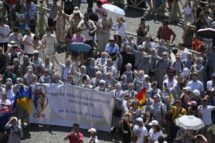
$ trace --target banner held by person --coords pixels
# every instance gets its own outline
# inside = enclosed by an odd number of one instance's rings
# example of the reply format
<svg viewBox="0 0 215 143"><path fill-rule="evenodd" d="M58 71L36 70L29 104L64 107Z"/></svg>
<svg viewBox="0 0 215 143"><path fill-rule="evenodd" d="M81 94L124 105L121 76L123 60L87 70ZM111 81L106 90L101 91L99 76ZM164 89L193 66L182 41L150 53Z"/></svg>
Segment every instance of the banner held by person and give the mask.
<svg viewBox="0 0 215 143"><path fill-rule="evenodd" d="M30 116L30 122L33 123L53 125L66 126L71 127L75 123L80 124L80 127L86 129L93 127L99 130L110 131L111 127L111 122L114 103L114 99L110 94L80 87L75 86L71 85L47 84L49 85L39 85L35 87L35 94L33 94L33 108L32 112Z"/></svg>

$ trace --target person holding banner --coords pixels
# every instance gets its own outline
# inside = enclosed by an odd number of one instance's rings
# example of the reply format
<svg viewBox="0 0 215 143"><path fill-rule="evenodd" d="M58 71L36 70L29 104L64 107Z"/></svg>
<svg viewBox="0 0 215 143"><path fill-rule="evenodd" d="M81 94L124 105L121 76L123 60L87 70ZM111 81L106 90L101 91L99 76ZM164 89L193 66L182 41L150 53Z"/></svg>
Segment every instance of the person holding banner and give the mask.
<svg viewBox="0 0 215 143"><path fill-rule="evenodd" d="M64 136L64 140L69 140L69 143L83 143L84 139L84 135L80 132L79 131L79 124L75 123L73 125L72 131L67 134L65 138Z"/></svg>

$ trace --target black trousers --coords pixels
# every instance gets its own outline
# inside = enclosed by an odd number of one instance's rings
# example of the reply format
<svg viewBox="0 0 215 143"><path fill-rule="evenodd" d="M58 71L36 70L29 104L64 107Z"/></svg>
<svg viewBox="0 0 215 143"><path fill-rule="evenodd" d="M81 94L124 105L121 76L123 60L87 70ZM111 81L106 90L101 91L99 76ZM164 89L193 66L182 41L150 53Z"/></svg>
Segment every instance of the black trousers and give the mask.
<svg viewBox="0 0 215 143"><path fill-rule="evenodd" d="M4 50L4 53L6 53L8 48L8 43L7 42L5 43L0 43L0 48L1 46Z"/></svg>

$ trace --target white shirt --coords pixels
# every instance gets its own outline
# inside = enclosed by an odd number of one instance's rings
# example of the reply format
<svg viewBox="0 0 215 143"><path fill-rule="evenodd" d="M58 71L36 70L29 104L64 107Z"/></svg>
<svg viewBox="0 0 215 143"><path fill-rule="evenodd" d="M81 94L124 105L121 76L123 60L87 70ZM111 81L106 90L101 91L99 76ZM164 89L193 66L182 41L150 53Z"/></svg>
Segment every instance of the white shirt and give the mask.
<svg viewBox="0 0 215 143"><path fill-rule="evenodd" d="M24 53L29 54L34 54L35 49L33 47L33 39L34 35L32 32L30 35L26 35L28 34L24 35L23 39L24 43ZM28 42L30 44L27 44ZM27 43L25 43L26 41Z"/></svg>
<svg viewBox="0 0 215 143"><path fill-rule="evenodd" d="M129 112L128 105L128 101L123 99L122 104L124 111L125 112Z"/></svg>
<svg viewBox="0 0 215 143"><path fill-rule="evenodd" d="M46 45L45 46L44 53L49 55L53 55L55 52L55 46L57 42L56 37L54 34L51 34L49 37L46 33L42 38L42 43Z"/></svg>
<svg viewBox="0 0 215 143"><path fill-rule="evenodd" d="M180 51L180 57L181 61L187 61L187 56L189 51L186 47L183 51Z"/></svg>
<svg viewBox="0 0 215 143"><path fill-rule="evenodd" d="M157 141L160 136L164 136L163 135L162 131L161 131L154 133L154 132L152 127L149 131L149 136L152 141L152 142Z"/></svg>
<svg viewBox="0 0 215 143"><path fill-rule="evenodd" d="M9 37L8 37L11 30L9 26L5 24L2 26L0 24L0 43L7 43L9 41Z"/></svg>
<svg viewBox="0 0 215 143"><path fill-rule="evenodd" d="M88 20L86 23L88 24L89 28L87 27L84 20L81 20L77 27L81 29L82 30L81 34L84 35L86 41L89 41L93 39L93 38L94 37L90 36L89 35L90 30L88 29L94 30L92 29L96 29L96 26L92 20Z"/></svg>
<svg viewBox="0 0 215 143"><path fill-rule="evenodd" d="M1 105L10 106L11 104L10 100L7 99L4 101L3 102L1 98L0 101L0 107Z"/></svg>
<svg viewBox="0 0 215 143"><path fill-rule="evenodd" d="M119 34L122 38L122 39L126 38L126 24L124 23L120 26L117 24L113 26L115 29L116 33L120 33Z"/></svg>
<svg viewBox="0 0 215 143"><path fill-rule="evenodd" d="M187 86L189 86L190 87L192 91L196 89L200 91L201 92L205 91L204 90L204 87L202 82L198 80L196 82L192 81L188 82Z"/></svg>
<svg viewBox="0 0 215 143"><path fill-rule="evenodd" d="M136 143L144 143L144 137L147 136L148 136L148 132L146 128L147 127L142 126L144 127L140 127L141 132L139 136L138 135L138 139Z"/></svg>
<svg viewBox="0 0 215 143"><path fill-rule="evenodd" d="M99 143L99 141L96 135L95 139L94 137L93 139L92 136L91 136L88 141L87 143L92 143L89 141L93 141L93 143Z"/></svg>
<svg viewBox="0 0 215 143"><path fill-rule="evenodd" d="M207 105L206 109L205 107L204 109L202 105L201 104L198 108L201 114L201 117L205 125L211 125L212 123L212 115L211 117L212 111L215 107L213 106Z"/></svg>
<svg viewBox="0 0 215 143"><path fill-rule="evenodd" d="M167 79L163 81L163 87L166 83L168 89L172 90L176 88L178 84L178 81L175 79L174 78L171 82L167 77Z"/></svg>
<svg viewBox="0 0 215 143"><path fill-rule="evenodd" d="M13 91L12 90L8 90L7 93L7 99L11 101L13 104L15 96L15 95Z"/></svg>
<svg viewBox="0 0 215 143"><path fill-rule="evenodd" d="M68 67L64 64L60 64L61 69L62 71L61 70L62 75L61 79L62 77L62 80L67 80L68 74L70 74L72 71L72 66Z"/></svg>
<svg viewBox="0 0 215 143"><path fill-rule="evenodd" d="M9 36L9 43L11 41L15 41L18 46L21 47L21 46L22 42L21 44L23 38L21 33L15 34L16 33L11 33Z"/></svg>
<svg viewBox="0 0 215 143"><path fill-rule="evenodd" d="M210 89L214 84L212 80L208 81L207 82L207 90L211 90Z"/></svg>

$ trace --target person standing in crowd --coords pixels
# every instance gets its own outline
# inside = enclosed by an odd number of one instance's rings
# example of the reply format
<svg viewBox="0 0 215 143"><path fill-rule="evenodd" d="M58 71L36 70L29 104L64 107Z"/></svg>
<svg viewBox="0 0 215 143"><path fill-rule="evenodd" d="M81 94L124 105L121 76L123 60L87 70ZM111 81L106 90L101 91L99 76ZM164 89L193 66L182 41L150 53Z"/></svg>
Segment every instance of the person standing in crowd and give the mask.
<svg viewBox="0 0 215 143"><path fill-rule="evenodd" d="M10 33L9 38L9 42L14 41L16 42L16 45L20 48L24 48L22 47L23 43L23 37L21 33L19 32L19 28L18 27L14 27L13 30L13 31L14 32Z"/></svg>
<svg viewBox="0 0 215 143"><path fill-rule="evenodd" d="M112 60L114 65L116 69L118 69L118 65L119 55L120 53L118 44L115 43L115 41L113 37L112 36L109 40L109 41L106 46L105 48L105 52L107 52Z"/></svg>
<svg viewBox="0 0 215 143"><path fill-rule="evenodd" d="M26 21L25 8L24 4L22 4L20 0L16 0L16 4L13 5L10 10L11 22L10 21L11 25L9 26L13 27L16 26L20 28L20 32L23 33L25 28Z"/></svg>
<svg viewBox="0 0 215 143"><path fill-rule="evenodd" d="M35 34L31 32L31 30L32 29L28 28L26 29L26 33L23 38L24 50L24 54L28 55L30 59L31 58L32 58L34 53L34 49L35 50L33 46L33 38Z"/></svg>
<svg viewBox="0 0 215 143"><path fill-rule="evenodd" d="M134 67L135 63L135 54L133 53L130 45L125 45L124 49L121 53L122 63L120 73L121 76L125 71L126 69L126 65L129 63L133 65Z"/></svg>
<svg viewBox="0 0 215 143"><path fill-rule="evenodd" d="M52 33L51 27L47 27L46 32L45 36L44 34L43 36L41 42L42 40L42 48L44 49L44 53L45 55L49 55L51 59L51 62L54 63L54 59L56 62L55 52L55 48L57 43L56 36L53 34Z"/></svg>
<svg viewBox="0 0 215 143"><path fill-rule="evenodd" d="M127 112L123 115L122 119L119 124L120 124L120 126L122 129L122 142L125 143L131 143L132 128L131 113Z"/></svg>
<svg viewBox="0 0 215 143"><path fill-rule="evenodd" d="M162 103L161 95L157 94L153 96L154 103L151 105L152 109L152 112L154 116L154 119L158 121L159 123L159 124L163 125L164 124L164 120L167 113L167 108L163 102Z"/></svg>
<svg viewBox="0 0 215 143"><path fill-rule="evenodd" d="M137 137L138 138L136 143L147 143L149 139L148 138L148 131L144 125L143 123L143 119L140 117L138 117L135 121L135 126L134 124L133 131L134 133Z"/></svg>
<svg viewBox="0 0 215 143"><path fill-rule="evenodd" d="M182 116L187 114L187 113L186 109L182 107L182 101L180 100L176 100L175 103L175 105L171 107L170 114L171 112L170 116L171 114L170 120L167 121L172 123L169 124L170 126L169 130L170 129L168 132L170 134L171 132L171 138L174 139L177 135L177 133L179 129L175 124L175 119L176 119Z"/></svg>
<svg viewBox="0 0 215 143"><path fill-rule="evenodd" d="M7 45L9 41L9 37L8 37L11 31L10 27L8 26L10 25L5 24L4 19L2 18L0 18L0 46L3 47L5 53L7 50L8 46Z"/></svg>
<svg viewBox="0 0 215 143"><path fill-rule="evenodd" d="M198 109L199 113L198 113L200 118L203 120L205 127L203 131L204 134L207 138L209 143L213 143L211 141L211 134L207 132L207 130L212 124L212 115L211 115L213 110L215 110L215 106L208 105L208 99L206 98L202 98L202 104L198 106Z"/></svg>
<svg viewBox="0 0 215 143"><path fill-rule="evenodd" d="M53 0L53 4L51 6L48 2L48 7L50 7L50 9L48 19L48 27L50 27L51 31L54 31L55 29L56 24L56 20L58 12L60 9L60 7L57 3L58 0Z"/></svg>
<svg viewBox="0 0 215 143"><path fill-rule="evenodd" d="M75 123L74 122L72 129L72 131L67 134L65 138L64 136L64 140L69 140L69 143L83 143L84 139L84 137L83 132L82 134L79 130L79 124Z"/></svg>
<svg viewBox="0 0 215 143"><path fill-rule="evenodd" d="M92 57L94 46L94 39L95 33L97 29L95 23L91 20L89 18L89 13L85 13L84 15L84 19L80 21L79 25L78 23L78 28L80 28L85 38L85 43L91 46L92 48L92 50L88 53L90 57L91 55Z"/></svg>
<svg viewBox="0 0 215 143"><path fill-rule="evenodd" d="M43 2L43 0L40 0L40 5L38 7L38 12L39 12L37 24L37 31L40 38L45 34L45 27L47 27L47 22L45 21L46 19L45 20L46 17L44 16L47 16L47 10L44 5Z"/></svg>
<svg viewBox="0 0 215 143"><path fill-rule="evenodd" d="M90 137L87 143L99 143L99 142L98 138L96 134L97 132L95 128L91 128L87 131L90 133Z"/></svg>
<svg viewBox="0 0 215 143"><path fill-rule="evenodd" d="M3 49L4 48L0 47L0 74L3 74L4 73L7 66L7 62L8 62L7 56L3 53Z"/></svg>
<svg viewBox="0 0 215 143"><path fill-rule="evenodd" d="M21 143L21 138L23 137L23 133L22 128L20 124L18 119L16 118L18 117L11 117L11 118L5 126L7 130L8 129L10 130L9 133L9 138L7 143Z"/></svg>
<svg viewBox="0 0 215 143"><path fill-rule="evenodd" d="M64 8L63 11L64 9L65 14L71 15L73 13L74 7L74 0L62 0L63 4L62 4Z"/></svg>
<svg viewBox="0 0 215 143"><path fill-rule="evenodd" d="M37 11L36 4L31 0L26 0L25 10L26 14L26 19L28 27L30 27L31 31L34 33L36 32L37 16Z"/></svg>
<svg viewBox="0 0 215 143"><path fill-rule="evenodd" d="M176 35L172 29L168 27L168 21L164 21L162 26L159 28L157 33L157 37L159 40L162 39L166 42L173 43L176 37Z"/></svg>
<svg viewBox="0 0 215 143"><path fill-rule="evenodd" d="M97 47L99 51L99 55L103 52L105 51L105 47L108 42L108 41L110 38L110 30L112 26L112 20L110 17L108 20L107 15L108 17L107 12L103 12L102 15L101 19L99 19L99 20L96 25L97 25L98 30L97 37Z"/></svg>
<svg viewBox="0 0 215 143"><path fill-rule="evenodd" d="M66 22L66 16L62 9L63 8L60 8L56 18L56 24L55 29L57 42L60 44L64 43L65 39L64 41L66 29L67 20Z"/></svg>
<svg viewBox="0 0 215 143"><path fill-rule="evenodd" d="M123 17L118 17L116 21L117 21L117 24L113 25L113 28L115 28L115 33L119 33L119 34L124 42L126 39L126 28L127 30L125 20Z"/></svg>
<svg viewBox="0 0 215 143"><path fill-rule="evenodd" d="M143 42L145 37L149 31L149 27L150 29L149 25L146 25L145 20L144 16L143 18L142 16L140 23L140 24L137 30L136 29L137 37L137 45L142 45Z"/></svg>

